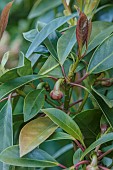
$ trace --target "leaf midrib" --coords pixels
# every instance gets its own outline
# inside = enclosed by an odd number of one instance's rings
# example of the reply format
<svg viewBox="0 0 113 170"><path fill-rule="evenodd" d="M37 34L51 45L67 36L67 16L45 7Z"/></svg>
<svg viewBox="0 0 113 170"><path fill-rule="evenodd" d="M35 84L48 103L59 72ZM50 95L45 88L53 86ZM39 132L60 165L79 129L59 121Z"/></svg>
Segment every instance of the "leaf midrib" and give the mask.
<svg viewBox="0 0 113 170"><path fill-rule="evenodd" d="M51 125L42 132L40 134L38 137L43 136L41 135L45 133L45 131L46 131L52 127L53 126L54 128L55 124L53 122ZM36 142L37 137L35 137L34 140L32 140L31 144L30 142L28 146L27 144L25 148L24 146L24 150L25 152L27 148L29 148L30 145L34 143L35 140ZM46 136L45 140L46 139L50 136L52 132L51 132L49 136ZM40 143L39 141L38 146ZM57 128L57 127L56 126L56 128Z"/></svg>
<svg viewBox="0 0 113 170"><path fill-rule="evenodd" d="M74 132L77 137L78 136L78 137L78 138L83 144L83 139L82 141L81 137L79 137L78 134L71 128L69 128L71 127L66 124L63 124L65 123L53 115L52 116L62 123L65 127L66 126ZM76 127L78 130L81 136L81 133L77 127ZM76 139L74 135L73 137ZM46 113L48 114L47 111ZM54 122L57 124L55 121ZM59 126L59 125L58 124L58 126ZM62 129L63 129L63 128L62 127ZM71 134L70 133L70 135L71 135Z"/></svg>
<svg viewBox="0 0 113 170"><path fill-rule="evenodd" d="M113 55L113 51L110 55L107 55L109 56L104 59L98 64L94 67L93 68L93 69L89 71L90 74L97 68L104 62L108 59ZM96 52L97 52L97 51L96 50ZM93 57L94 57L94 56L93 55ZM92 59L93 61L93 58Z"/></svg>

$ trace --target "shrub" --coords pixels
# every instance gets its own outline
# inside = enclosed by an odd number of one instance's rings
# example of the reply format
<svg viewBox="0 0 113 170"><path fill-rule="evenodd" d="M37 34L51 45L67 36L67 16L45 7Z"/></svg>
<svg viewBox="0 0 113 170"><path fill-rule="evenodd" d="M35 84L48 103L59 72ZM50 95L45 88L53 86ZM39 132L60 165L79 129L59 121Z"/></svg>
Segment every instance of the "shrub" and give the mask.
<svg viewBox="0 0 113 170"><path fill-rule="evenodd" d="M26 54L20 51L18 58L18 64L13 68L5 67L11 53L9 52L5 53L2 59L0 66L0 137L1 141L0 148L0 165L1 169L9 170L18 169L32 170L48 168L68 169L105 170L113 169L112 153L113 149L112 145L113 139L113 80L112 76L113 66L113 25L111 22L99 21L93 21L94 16L101 8L96 9L100 1L76 1L75 5L64 0L53 1L45 1L37 1L29 16L33 17L41 14L39 10L36 14L36 8L40 9L44 13L54 8L64 5L64 16L58 17L47 24L41 22L37 22L36 28L29 31L23 34L24 37L30 44ZM0 39L6 27L8 19L9 11L12 5L11 1L2 11L0 23ZM66 157L66 152L70 150L72 151ZM45 4L48 8L43 8ZM62 159L58 158L62 155Z"/></svg>

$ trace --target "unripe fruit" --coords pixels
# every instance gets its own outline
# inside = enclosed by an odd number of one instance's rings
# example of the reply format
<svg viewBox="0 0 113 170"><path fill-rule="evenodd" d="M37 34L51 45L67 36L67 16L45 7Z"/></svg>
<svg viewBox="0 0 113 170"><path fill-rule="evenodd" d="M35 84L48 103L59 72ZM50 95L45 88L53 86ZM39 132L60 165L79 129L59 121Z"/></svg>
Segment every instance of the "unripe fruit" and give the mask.
<svg viewBox="0 0 113 170"><path fill-rule="evenodd" d="M50 93L51 98L54 100L59 100L63 97L63 93L59 90L57 90L53 89Z"/></svg>

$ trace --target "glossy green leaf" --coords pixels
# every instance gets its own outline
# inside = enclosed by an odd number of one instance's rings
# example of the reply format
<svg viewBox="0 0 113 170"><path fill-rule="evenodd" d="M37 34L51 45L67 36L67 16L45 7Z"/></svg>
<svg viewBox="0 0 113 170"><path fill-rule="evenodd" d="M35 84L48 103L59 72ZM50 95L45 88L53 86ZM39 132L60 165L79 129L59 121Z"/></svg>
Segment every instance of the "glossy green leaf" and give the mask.
<svg viewBox="0 0 113 170"><path fill-rule="evenodd" d="M56 59L58 59L57 54L57 45L58 37L55 31L49 35L44 41L44 43L47 48L52 56Z"/></svg>
<svg viewBox="0 0 113 170"><path fill-rule="evenodd" d="M32 118L37 115L37 114L43 106L44 105L45 97L45 90L40 89L36 89L38 90L35 90L31 92L25 97L23 110L24 116L24 121L27 121L31 119Z"/></svg>
<svg viewBox="0 0 113 170"><path fill-rule="evenodd" d="M9 94L9 93L22 86L26 84L31 82L31 81L39 79L44 77L44 76L30 75L29 76L25 76L16 78L5 83L1 85L0 86L0 99L4 97Z"/></svg>
<svg viewBox="0 0 113 170"><path fill-rule="evenodd" d="M1 65L4 67L6 64L8 60L9 56L9 51L7 52L3 55L3 57L1 61Z"/></svg>
<svg viewBox="0 0 113 170"><path fill-rule="evenodd" d="M58 36L56 32L55 31L51 33L44 41L44 43L47 48L53 57L57 58L57 46ZM36 29L34 29L32 30L27 32L23 34L25 39L31 42L33 42L33 41L38 34L40 32ZM46 26L46 24L42 22L38 22L37 25L38 29L41 31L44 26ZM43 45L40 45L39 48L40 50L40 47Z"/></svg>
<svg viewBox="0 0 113 170"><path fill-rule="evenodd" d="M68 144L64 146L61 148L56 152L54 152L56 153L52 156L56 159L63 155L67 152L72 149L73 151L73 144L71 143L72 144Z"/></svg>
<svg viewBox="0 0 113 170"><path fill-rule="evenodd" d="M10 99L9 99L2 109L0 111L0 142L1 140L0 149L0 153L5 149L10 146L13 145L13 135L12 120L12 108ZM3 170L9 170L9 166L5 164L0 162L0 169Z"/></svg>
<svg viewBox="0 0 113 170"><path fill-rule="evenodd" d="M56 0L52 0L50 4L50 0L37 0L32 9L29 15L29 17L30 19L36 17L37 17L54 8L62 4L62 1L61 0L57 0L56 2Z"/></svg>
<svg viewBox="0 0 113 170"><path fill-rule="evenodd" d="M48 75L53 76L51 75L55 76L54 75L57 77L60 77L58 76L62 77L62 72L60 66L59 68L59 63L51 56L50 55L44 64L41 68L38 74L39 75Z"/></svg>
<svg viewBox="0 0 113 170"><path fill-rule="evenodd" d="M43 112L48 115L50 119L58 125L69 134L76 139L77 139L84 145L82 133L81 132L78 125L74 122L72 118L62 111L54 108L48 108L46 109L42 109Z"/></svg>
<svg viewBox="0 0 113 170"><path fill-rule="evenodd" d="M19 56L18 66L14 68L10 69L7 70L9 71L7 71L3 74L2 74L0 78L0 82L6 82L12 79L16 78L20 76L23 76L32 74L31 61L26 58L25 57L23 53L21 52L20 51Z"/></svg>
<svg viewBox="0 0 113 170"><path fill-rule="evenodd" d="M113 133L108 133L110 134L106 134L104 135L93 143L84 151L81 157L81 160L90 152L94 149L96 148L96 146L100 145L113 140Z"/></svg>
<svg viewBox="0 0 113 170"><path fill-rule="evenodd" d="M57 60L58 60L57 53L57 43L59 36L60 33L55 31L54 31L43 41L45 42L43 42L52 56ZM37 24L37 28L40 32L44 27L48 24L46 24L42 22L38 22Z"/></svg>
<svg viewBox="0 0 113 170"><path fill-rule="evenodd" d="M21 67L22 63L21 64L22 60L21 58L20 60L20 68L17 69L17 72L19 76L31 75L33 72L31 66L31 61L24 57L24 65L25 66Z"/></svg>
<svg viewBox="0 0 113 170"><path fill-rule="evenodd" d="M27 32L23 33L23 38L24 36L25 40L32 42L33 42L33 41L38 33L38 30L37 29L33 29Z"/></svg>
<svg viewBox="0 0 113 170"><path fill-rule="evenodd" d="M48 138L47 141L60 140L74 140L74 138L70 135L66 133L62 132L56 132Z"/></svg>
<svg viewBox="0 0 113 170"><path fill-rule="evenodd" d="M99 97L101 96L97 94L99 93L95 93L97 92L92 88L92 92L91 92L94 97L96 100L99 106L102 111L108 122L111 126L113 129L113 113L112 115L113 111L113 107L111 108L108 106L102 98L103 97Z"/></svg>
<svg viewBox="0 0 113 170"><path fill-rule="evenodd" d="M38 148L34 150L28 154L21 158L20 159L19 150L19 146L15 145L11 147L10 147L3 151L0 155L0 161L1 161L8 164L16 166L29 167L53 167L58 165L58 163L54 158L44 151L40 149L38 149Z"/></svg>
<svg viewBox="0 0 113 170"><path fill-rule="evenodd" d="M75 166L79 161L80 163L80 158L82 154L82 150L80 148L76 150L73 156L73 162Z"/></svg>
<svg viewBox="0 0 113 170"><path fill-rule="evenodd" d="M58 126L51 121L48 117L41 117L39 118L38 118L26 124L22 129L20 133L19 141L20 151L20 155L21 157L26 154L33 150L35 148L47 139L58 127Z"/></svg>
<svg viewBox="0 0 113 170"><path fill-rule="evenodd" d="M71 28L64 33L59 39L57 45L57 49L59 61L61 65L63 65L66 59L71 51L73 47L76 42L76 36L75 29L76 31L75 27L73 27Z"/></svg>
<svg viewBox="0 0 113 170"><path fill-rule="evenodd" d="M82 112L77 114L74 119L79 126L80 129L84 137L84 141L86 145L87 146L88 146L95 141L97 136L100 131L100 120L102 115L102 111L98 109L93 109L91 110L86 110Z"/></svg>
<svg viewBox="0 0 113 170"><path fill-rule="evenodd" d="M94 48L101 44L103 40L113 32L113 25L111 23L107 22L100 21L96 21L92 23L92 31L90 40L88 45L88 49L87 53L91 52Z"/></svg>
<svg viewBox="0 0 113 170"><path fill-rule="evenodd" d="M111 47L113 43L113 33L112 35L106 38L101 45L97 48L92 57L89 64L88 69L87 71L91 74L96 74L107 70L113 67L113 49Z"/></svg>
<svg viewBox="0 0 113 170"><path fill-rule="evenodd" d="M107 96L107 93L106 95L102 94L105 93L106 91L107 89L108 96L110 92L112 95L113 88L110 88L110 87L106 89L106 90L103 88L102 91L103 89L103 93L100 91L102 89L98 88L100 89L98 90L94 88L92 86L93 92L94 90L96 94L101 97L106 104L111 108L113 107L113 99L110 100ZM110 98L112 96L111 94Z"/></svg>
<svg viewBox="0 0 113 170"><path fill-rule="evenodd" d="M61 18L57 18L52 21L43 28L35 38L31 45L30 46L27 52L26 57L28 58L40 44L49 36L49 34L56 30L56 29L62 25L75 16L75 14L72 14L74 15L59 17Z"/></svg>

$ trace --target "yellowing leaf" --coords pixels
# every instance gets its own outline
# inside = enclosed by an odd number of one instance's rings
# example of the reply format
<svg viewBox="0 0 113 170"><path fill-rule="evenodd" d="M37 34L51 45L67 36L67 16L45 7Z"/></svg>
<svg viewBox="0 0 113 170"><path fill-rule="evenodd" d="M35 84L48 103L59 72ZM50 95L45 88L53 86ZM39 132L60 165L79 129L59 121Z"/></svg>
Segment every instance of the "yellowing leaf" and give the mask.
<svg viewBox="0 0 113 170"><path fill-rule="evenodd" d="M46 140L58 127L58 126L51 121L48 117L41 117L39 118L38 118L30 122L23 127L20 133L19 141L20 151L20 155L21 157L28 153L38 146L40 144Z"/></svg>

